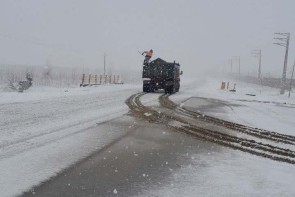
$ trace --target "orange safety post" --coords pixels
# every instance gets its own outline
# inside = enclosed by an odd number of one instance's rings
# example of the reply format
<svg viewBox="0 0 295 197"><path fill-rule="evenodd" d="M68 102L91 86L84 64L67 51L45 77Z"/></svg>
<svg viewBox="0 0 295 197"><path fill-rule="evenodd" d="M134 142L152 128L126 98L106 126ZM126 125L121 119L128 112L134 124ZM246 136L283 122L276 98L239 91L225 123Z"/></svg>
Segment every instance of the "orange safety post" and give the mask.
<svg viewBox="0 0 295 197"><path fill-rule="evenodd" d="M225 82L222 82L221 85L221 89L224 90L225 88Z"/></svg>

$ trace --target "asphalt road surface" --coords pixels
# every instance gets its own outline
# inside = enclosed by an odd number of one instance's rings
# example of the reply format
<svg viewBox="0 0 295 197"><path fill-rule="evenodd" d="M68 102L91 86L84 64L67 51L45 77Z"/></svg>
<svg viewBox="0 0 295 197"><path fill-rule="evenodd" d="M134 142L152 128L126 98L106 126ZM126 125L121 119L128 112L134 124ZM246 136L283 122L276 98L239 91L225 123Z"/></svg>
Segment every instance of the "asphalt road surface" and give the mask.
<svg viewBox="0 0 295 197"><path fill-rule="evenodd" d="M294 164L295 151L283 147L288 146L293 147L295 141L294 137L217 119L200 113L198 111L214 110L228 104L214 100L198 98L193 100L200 106L194 112L181 107L169 100L168 95L155 94L159 99L160 105L150 106L143 105L140 100L145 94L139 93L131 96L126 102L131 111L120 118L98 125L94 128L99 132L103 129L124 131L125 135L108 144L102 149L98 150L86 158L60 173L56 176L24 193L25 196L159 196L158 189L167 188L170 184L169 193L176 184L180 194L173 195L178 196L185 192L184 186L189 185L188 196L196 196L191 191L203 191L199 193L209 196L212 194L216 195L219 191L218 187L222 186L223 197L232 194L239 194L240 185L260 183L264 182L264 187L243 190L252 195L258 189L262 197L266 192L273 188L268 185L274 184L281 188L280 184L285 187L288 183L281 183L269 178L265 184L265 178L270 172L266 166L271 168L275 165L279 169L283 166ZM193 164L194 171L183 176L178 173L184 169ZM175 177L188 178L190 181L174 179ZM240 177L247 178L247 184L242 181ZM277 194L289 194L283 190ZM281 173L287 176L283 167ZM224 175L230 179L223 179ZM234 188L228 190L229 185ZM252 173L257 172L258 176ZM231 166L231 162L236 164Z"/></svg>
<svg viewBox="0 0 295 197"><path fill-rule="evenodd" d="M183 133L169 130L165 127L140 120L135 120L131 117L124 117L104 124L111 125L112 129L126 129L126 135L108 145L103 149L96 152L87 158L74 165L57 176L30 190L23 196L128 196L139 195L141 191L151 189L167 182L172 174L183 166L188 164L190 160L190 152L197 152L207 154L208 150L219 151L223 148L197 139ZM97 127L98 132L101 127ZM106 125L100 125L105 128Z"/></svg>

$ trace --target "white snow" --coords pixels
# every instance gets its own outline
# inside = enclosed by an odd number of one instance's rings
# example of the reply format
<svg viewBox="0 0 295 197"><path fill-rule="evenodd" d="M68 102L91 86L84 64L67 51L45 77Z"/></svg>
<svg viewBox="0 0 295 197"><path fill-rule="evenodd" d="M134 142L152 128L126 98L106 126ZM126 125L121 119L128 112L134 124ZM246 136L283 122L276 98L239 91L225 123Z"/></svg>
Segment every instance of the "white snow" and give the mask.
<svg viewBox="0 0 295 197"><path fill-rule="evenodd" d="M278 89L267 87L263 87L256 85L230 80L223 80L224 81L229 81L231 85L230 90L235 82L236 86L236 92L231 92L227 90L221 90L220 88L221 80L213 79L208 79L195 86L191 86L188 88L183 88L179 94L172 95L170 99L181 104L181 106L192 107L201 107L207 105L207 101L203 100L193 101L193 99L185 100L191 97L199 97L217 99L225 102L225 106L220 110L205 112L205 114L247 125L254 127L291 135L295 135L295 93L291 93L291 97L288 99L288 92L281 96ZM245 94L254 94L257 96L249 96Z"/></svg>
<svg viewBox="0 0 295 197"><path fill-rule="evenodd" d="M33 87L23 93L9 92L0 92L0 186L1 196L12 196L19 195L24 191L55 175L72 164L85 157L95 150L100 149L113 140L125 134L124 131L112 129L111 125L100 127L100 123L122 116L129 110L124 101L131 95L141 91L141 85L108 85L95 87L73 88L55 88ZM180 171L173 171L173 175L166 184L159 188L143 192L142 196L217 196L240 196L241 192L245 196L292 196L295 192L293 185L295 181L295 168L291 165L269 160L228 149L220 154L210 152L202 155L194 154L190 155L191 165L182 167ZM205 112L203 113L251 126L287 134L295 135L295 96L293 92L290 99L286 95L279 95L279 90L235 81L237 92L233 93L226 90L220 90L221 80L207 79L182 84L180 92L169 98L185 107L195 107L195 102L186 99L193 97L203 97L221 100L226 102L226 106L217 110ZM159 94L149 94L142 100L145 105L152 106L159 105L157 101ZM205 107L207 102L201 102L199 107ZM257 95L255 97L247 96L248 93ZM118 192L115 188L112 193L117 194ZM140 156L134 152L135 157ZM197 166L202 166L201 171Z"/></svg>
<svg viewBox="0 0 295 197"><path fill-rule="evenodd" d="M182 166L180 170L174 171L164 184L153 186L144 191L138 196L161 196L165 197L188 196L258 196L262 197L267 196L284 196L289 197L294 196L295 190L294 184L295 180L295 170L294 165L270 160L227 148L221 148L220 152L208 152L203 154L197 153L193 150L186 155L191 157L190 165ZM220 86L221 80L211 79L196 81L195 85L189 85L182 88L180 93L170 96L170 99L185 107L201 107L199 111L202 113L202 107L207 105L206 101L200 101L186 100L191 97L200 97L216 99L226 102L226 106L221 108L216 109L203 113L213 116L260 128L287 134L295 136L295 93L291 94L291 98L287 98L287 94L283 95L279 95L279 90L271 88L258 86L251 84L236 82L236 88L237 92L233 93L226 90L219 90ZM248 93L255 94L255 97L244 95Z"/></svg>
<svg viewBox="0 0 295 197"><path fill-rule="evenodd" d="M167 177L168 180L160 186L158 185L142 192L139 196L150 196L173 197L183 196L190 197L200 196L204 197L219 196L259 196L257 197L272 196L274 197L279 196L290 197L294 196L295 190L294 186L295 176L294 178L295 170L294 166L254 156L229 149L220 153L208 152L208 154L192 154L191 161L189 165L181 167L181 169L174 172L171 177Z"/></svg>
<svg viewBox="0 0 295 197"><path fill-rule="evenodd" d="M106 127L99 126L100 123L119 117L128 112L129 108L126 106L125 101L130 95L141 91L141 86L129 85L107 85L95 87L73 88L66 89L41 87L33 87L23 93L11 92L0 92L0 172L0 186L1 196L12 196L17 195L52 176L96 150L102 148L113 140L124 134L124 131L114 130L110 124Z"/></svg>
<svg viewBox="0 0 295 197"><path fill-rule="evenodd" d="M148 117L152 115L151 113L146 113L148 112L144 113L144 115Z"/></svg>

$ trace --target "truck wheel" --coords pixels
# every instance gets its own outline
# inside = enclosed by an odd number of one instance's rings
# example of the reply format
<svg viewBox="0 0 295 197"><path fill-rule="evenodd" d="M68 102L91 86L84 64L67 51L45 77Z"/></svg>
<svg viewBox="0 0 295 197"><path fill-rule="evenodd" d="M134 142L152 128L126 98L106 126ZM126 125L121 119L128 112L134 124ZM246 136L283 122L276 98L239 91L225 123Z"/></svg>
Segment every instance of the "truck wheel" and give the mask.
<svg viewBox="0 0 295 197"><path fill-rule="evenodd" d="M154 88L151 84L151 86L149 86L149 90L150 92L154 92Z"/></svg>
<svg viewBox="0 0 295 197"><path fill-rule="evenodd" d="M147 85L143 85L143 92L149 92L149 87Z"/></svg>
<svg viewBox="0 0 295 197"><path fill-rule="evenodd" d="M179 81L176 85L176 92L179 92L180 86Z"/></svg>
<svg viewBox="0 0 295 197"><path fill-rule="evenodd" d="M168 88L168 93L171 94L175 93L175 89L173 85L169 86L168 87L167 90Z"/></svg>
<svg viewBox="0 0 295 197"><path fill-rule="evenodd" d="M169 92L169 87L167 86L164 88L165 94L168 94Z"/></svg>
<svg viewBox="0 0 295 197"><path fill-rule="evenodd" d="M176 91L175 85L172 85L171 88L171 94L174 94Z"/></svg>

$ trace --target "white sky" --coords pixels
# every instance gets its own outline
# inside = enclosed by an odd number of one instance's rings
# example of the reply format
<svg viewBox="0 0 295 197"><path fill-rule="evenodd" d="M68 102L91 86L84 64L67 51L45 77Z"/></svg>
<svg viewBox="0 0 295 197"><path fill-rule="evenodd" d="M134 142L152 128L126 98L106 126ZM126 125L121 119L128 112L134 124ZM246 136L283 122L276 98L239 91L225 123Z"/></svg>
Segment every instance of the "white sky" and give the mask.
<svg viewBox="0 0 295 197"><path fill-rule="evenodd" d="M273 44L274 32L291 32L288 72L289 77L295 56L295 0L171 0L151 0L147 1L139 0L6 0L0 0L0 64L36 64L44 65L47 60L57 66L76 66L103 67L103 52L107 53L107 66L140 70L143 57L137 52L149 49L154 49L154 58L160 57L167 61L175 60L180 62L185 73L195 73L212 68L217 71L229 70L228 59L234 56L241 56L242 73L256 73L258 60L251 55L251 51L255 49L262 49L262 70L263 74L267 73L281 75L284 56L284 48ZM234 69L238 70L235 63Z"/></svg>

